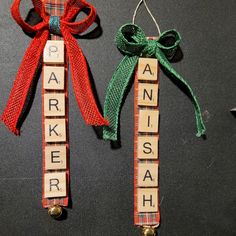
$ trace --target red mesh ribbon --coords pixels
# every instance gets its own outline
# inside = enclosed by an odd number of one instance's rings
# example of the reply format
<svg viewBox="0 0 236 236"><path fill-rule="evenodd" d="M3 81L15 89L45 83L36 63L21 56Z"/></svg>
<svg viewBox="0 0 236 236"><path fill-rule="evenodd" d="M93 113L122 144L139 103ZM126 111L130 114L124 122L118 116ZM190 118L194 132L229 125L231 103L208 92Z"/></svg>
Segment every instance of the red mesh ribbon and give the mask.
<svg viewBox="0 0 236 236"><path fill-rule="evenodd" d="M64 14L60 19L60 30L64 40L70 63L72 75L72 80L75 96L85 122L90 125L108 125L108 121L103 118L96 104L90 84L88 70L86 60L81 49L73 35L77 35L87 30L95 20L96 16L96 9L91 5L83 0L68 0L65 4L65 10ZM27 104L27 100L34 78L36 71L40 63L45 45L49 37L49 24L50 16L46 13L41 0L32 0L33 4L36 11L41 17L43 21L34 26L31 26L22 19L19 8L20 6L21 0L15 0L11 8L11 12L13 17L23 30L30 33L34 32L35 36L26 51L19 69L7 104L1 118L4 123L11 131L17 135L20 134L21 119ZM78 22L71 22L83 8L90 8L90 13L86 18Z"/></svg>

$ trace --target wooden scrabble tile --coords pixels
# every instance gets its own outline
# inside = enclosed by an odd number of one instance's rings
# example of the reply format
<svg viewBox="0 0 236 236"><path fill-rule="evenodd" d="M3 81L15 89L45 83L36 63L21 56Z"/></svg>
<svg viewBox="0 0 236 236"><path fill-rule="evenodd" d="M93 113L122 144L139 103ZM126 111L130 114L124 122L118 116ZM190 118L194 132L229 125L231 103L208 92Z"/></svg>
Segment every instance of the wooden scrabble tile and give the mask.
<svg viewBox="0 0 236 236"><path fill-rule="evenodd" d="M138 131L140 132L144 132L157 133L159 128L159 110L139 110L139 118Z"/></svg>
<svg viewBox="0 0 236 236"><path fill-rule="evenodd" d="M48 142L65 142L66 140L66 120L64 119L45 119L45 141Z"/></svg>
<svg viewBox="0 0 236 236"><path fill-rule="evenodd" d="M157 106L158 104L158 84L138 83L138 105L141 106Z"/></svg>
<svg viewBox="0 0 236 236"><path fill-rule="evenodd" d="M47 64L64 64L64 41L62 40L48 40L45 46L43 56L43 62Z"/></svg>
<svg viewBox="0 0 236 236"><path fill-rule="evenodd" d="M138 67L138 80L152 81L156 81L157 80L158 72L158 63L157 59L153 58L139 58Z"/></svg>
<svg viewBox="0 0 236 236"><path fill-rule="evenodd" d="M63 93L45 93L44 96L44 115L47 116L65 116L65 94Z"/></svg>
<svg viewBox="0 0 236 236"><path fill-rule="evenodd" d="M158 187L158 164L154 163L139 163L138 166L138 186L141 187Z"/></svg>
<svg viewBox="0 0 236 236"><path fill-rule="evenodd" d="M64 172L50 173L45 173L44 176L44 197L47 198L65 197L66 195L66 172L62 171Z"/></svg>
<svg viewBox="0 0 236 236"><path fill-rule="evenodd" d="M138 212L158 212L158 189L156 188L139 188L137 189L138 199L138 205L137 203L138 208Z"/></svg>
<svg viewBox="0 0 236 236"><path fill-rule="evenodd" d="M43 66L43 88L47 90L64 90L65 70L66 69L62 66L56 66L58 67L52 66L45 66L47 65Z"/></svg>
<svg viewBox="0 0 236 236"><path fill-rule="evenodd" d="M154 136L138 136L138 149L137 156L138 154L138 159L158 159L158 150L159 152L158 145L158 137Z"/></svg>
<svg viewBox="0 0 236 236"><path fill-rule="evenodd" d="M67 168L67 152L66 145L54 145L50 146L45 146L45 169L48 170L57 170L62 169L62 170Z"/></svg>

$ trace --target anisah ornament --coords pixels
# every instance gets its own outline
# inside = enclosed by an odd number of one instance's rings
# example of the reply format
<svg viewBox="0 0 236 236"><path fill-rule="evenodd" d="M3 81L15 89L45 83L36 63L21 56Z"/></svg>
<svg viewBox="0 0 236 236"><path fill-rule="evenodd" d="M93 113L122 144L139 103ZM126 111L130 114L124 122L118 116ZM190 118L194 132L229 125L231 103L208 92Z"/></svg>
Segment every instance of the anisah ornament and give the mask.
<svg viewBox="0 0 236 236"><path fill-rule="evenodd" d="M28 33L34 33L34 37L24 56L16 77L8 102L1 118L5 124L14 134L19 135L21 126L33 95L32 90L36 82L36 73L43 63L42 115L43 145L43 163L42 198L43 207L48 209L49 214L56 219L62 215L62 207L68 206L69 190L69 164L68 99L68 61L70 64L72 82L75 96L82 115L87 124L97 126L108 125L108 121L103 118L99 111L94 98L90 83L88 70L86 60L81 49L74 36L86 31L93 23L96 17L96 9L90 4L83 0L32 0L33 5L35 10L41 18L40 22L33 26L23 20L19 11L21 0L15 0L11 8L12 16L22 29ZM77 15L86 8L90 10L86 18L77 22L73 22Z"/></svg>
<svg viewBox="0 0 236 236"><path fill-rule="evenodd" d="M159 104L158 100L159 82L159 65L168 72L174 81L185 88L194 106L197 128L197 137L204 135L206 130L203 122L200 108L197 99L188 83L175 70L169 62L174 56L181 39L180 34L174 29L166 31L161 33L158 25L150 10L147 5L145 0L141 0L138 4L133 17L133 22L123 25L118 31L116 37L116 44L119 50L125 55L116 70L107 88L104 109L104 116L109 120L110 125L104 128L103 135L103 139L116 141L118 137L119 118L121 106L124 100L128 86L134 79L134 224L142 228L142 235L156 235L156 229L160 223L160 217L158 173L159 163L159 150L158 146L159 138ZM136 14L138 9L143 2L157 27L159 33L159 37L146 37L145 33L138 25L134 24ZM172 38L172 44L165 45L166 40Z"/></svg>

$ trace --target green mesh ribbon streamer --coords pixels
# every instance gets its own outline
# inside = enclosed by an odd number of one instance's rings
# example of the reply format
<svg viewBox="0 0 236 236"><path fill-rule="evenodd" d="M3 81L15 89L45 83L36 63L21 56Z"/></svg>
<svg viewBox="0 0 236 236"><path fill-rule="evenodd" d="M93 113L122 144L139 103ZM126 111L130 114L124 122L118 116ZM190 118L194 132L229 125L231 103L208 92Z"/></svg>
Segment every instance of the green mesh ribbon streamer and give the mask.
<svg viewBox="0 0 236 236"><path fill-rule="evenodd" d="M118 66L107 88L104 109L104 117L108 119L111 124L103 129L103 138L106 140L117 140L117 136L119 116L122 103L127 88L133 76L139 57L150 57L157 58L159 62L170 74L173 78L189 92L190 98L194 106L197 129L197 137L204 135L206 130L202 119L201 112L197 99L188 83L174 70L169 61L173 57L180 42L181 38L179 34L176 30L169 30L162 33L157 40L148 40L140 27L134 24L125 24L118 30L116 37L116 43L118 48L125 56ZM165 46L161 43L170 37L174 38L174 43L169 46Z"/></svg>

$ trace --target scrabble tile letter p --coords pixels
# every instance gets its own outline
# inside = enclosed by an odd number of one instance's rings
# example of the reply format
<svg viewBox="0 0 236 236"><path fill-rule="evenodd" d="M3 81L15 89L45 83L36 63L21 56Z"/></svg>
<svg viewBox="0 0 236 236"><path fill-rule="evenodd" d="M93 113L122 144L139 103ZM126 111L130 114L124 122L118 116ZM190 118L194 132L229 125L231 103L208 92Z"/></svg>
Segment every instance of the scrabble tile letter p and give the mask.
<svg viewBox="0 0 236 236"><path fill-rule="evenodd" d="M64 41L50 40L48 40L44 49L43 58L44 63L49 64L64 64Z"/></svg>

